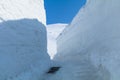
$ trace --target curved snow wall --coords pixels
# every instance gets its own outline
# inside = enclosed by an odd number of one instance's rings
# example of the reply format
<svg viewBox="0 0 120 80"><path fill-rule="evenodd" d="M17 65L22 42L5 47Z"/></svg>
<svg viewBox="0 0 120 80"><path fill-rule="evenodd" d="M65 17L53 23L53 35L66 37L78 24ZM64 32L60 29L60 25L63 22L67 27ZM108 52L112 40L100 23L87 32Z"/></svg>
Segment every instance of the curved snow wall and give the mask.
<svg viewBox="0 0 120 80"><path fill-rule="evenodd" d="M4 80L9 78L16 77L22 73L23 73L31 69L31 67L39 64L39 66L43 66L41 64L47 65L50 60L50 58L48 54L47 53L47 46L46 31L45 26L42 24L37 20L33 19L33 20L26 19L23 19L19 20L7 21L0 23L0 80Z"/></svg>
<svg viewBox="0 0 120 80"><path fill-rule="evenodd" d="M0 22L3 21L11 20L15 20L25 18L32 19L36 18L37 19L44 24L46 24L46 13L44 7L44 0L1 0L0 3Z"/></svg>
<svg viewBox="0 0 120 80"><path fill-rule="evenodd" d="M77 15L73 20L71 24L66 28L58 38L57 40L58 48L58 52L56 56L55 55L55 60L68 61L75 61L74 63L77 61L81 62L84 61L89 61L89 63L95 67L97 72L101 78L100 80L114 80L119 80L120 78L120 66L119 68L120 60L120 18L120 4L119 6L120 1L118 0L88 0L87 4L81 9ZM91 80L99 80L100 79L94 79Z"/></svg>

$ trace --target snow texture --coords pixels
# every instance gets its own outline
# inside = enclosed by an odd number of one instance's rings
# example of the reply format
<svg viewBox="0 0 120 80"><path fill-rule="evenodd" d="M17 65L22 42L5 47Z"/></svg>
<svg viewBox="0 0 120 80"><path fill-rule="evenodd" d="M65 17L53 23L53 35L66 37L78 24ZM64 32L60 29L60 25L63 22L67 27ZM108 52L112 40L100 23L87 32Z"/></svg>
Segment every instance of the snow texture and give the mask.
<svg viewBox="0 0 120 80"><path fill-rule="evenodd" d="M50 58L48 54L47 53L47 36L45 26L38 21L39 20L34 19L30 20L31 19L22 19L20 20L5 21L1 23L0 24L0 80L38 80L35 78L40 78L37 76L39 76L48 69L50 61ZM18 78L19 79L14 79L14 78Z"/></svg>
<svg viewBox="0 0 120 80"><path fill-rule="evenodd" d="M52 60L54 56L57 52L57 49L56 40L59 35L60 35L63 30L67 25L68 24L56 23L58 24L53 24L47 25L46 29L47 27L47 33L48 47L47 45L48 49L48 52Z"/></svg>
<svg viewBox="0 0 120 80"><path fill-rule="evenodd" d="M0 22L10 20L15 20L25 18L32 19L36 18L37 19L44 24L46 24L46 15L44 7L44 0L0 0Z"/></svg>
<svg viewBox="0 0 120 80"><path fill-rule="evenodd" d="M63 34L59 36L57 40L58 50L58 52L54 59L55 61L59 61L64 64L61 66L63 67L58 74L57 76L57 74L53 77L51 77L51 80L61 80L107 80L119 80L120 78L120 53L120 13L120 0L88 0L86 5L82 8L69 26L65 28L65 30L61 33Z"/></svg>

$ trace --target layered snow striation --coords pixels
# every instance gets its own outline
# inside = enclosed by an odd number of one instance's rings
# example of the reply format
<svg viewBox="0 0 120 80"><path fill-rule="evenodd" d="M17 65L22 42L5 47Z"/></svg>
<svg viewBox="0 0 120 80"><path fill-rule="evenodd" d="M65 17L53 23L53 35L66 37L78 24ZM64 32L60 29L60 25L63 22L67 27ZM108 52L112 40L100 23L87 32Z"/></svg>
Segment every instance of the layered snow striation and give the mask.
<svg viewBox="0 0 120 80"><path fill-rule="evenodd" d="M45 26L37 20L35 19L20 19L22 20L17 20L7 21L0 23L0 80L6 80L8 79L13 80L13 78L18 77L20 76L20 80L37 80L38 76L39 76L44 72L45 74L45 70L47 70L49 66L50 58L48 54L47 53L47 36ZM15 80L17 80L16 78ZM22 78L24 79L21 79Z"/></svg>
<svg viewBox="0 0 120 80"><path fill-rule="evenodd" d="M58 50L58 52L55 57L54 60L59 61L64 64L64 68L60 70L61 72L59 73L64 74L62 73L69 75L68 77L63 75L59 78L64 77L60 80L68 80L72 78L75 78L72 80L79 80L77 79L84 80L119 80L120 78L120 70L119 66L120 62L119 63L120 57L120 32L120 4L119 6L120 1L118 0L88 0L86 5L81 9L77 15L73 20L71 24L67 27L65 29L62 33L63 34L59 36L57 40ZM69 66L67 65L65 64L69 64ZM58 76L60 75L56 75L56 77Z"/></svg>
<svg viewBox="0 0 120 80"><path fill-rule="evenodd" d="M46 30L47 28L47 37L48 45L47 45L49 56L50 54L50 56L52 60L54 56L57 52L57 47L56 40L57 38L61 33L67 25L68 24L56 23L58 24L53 24L47 25Z"/></svg>
<svg viewBox="0 0 120 80"><path fill-rule="evenodd" d="M36 18L37 19L44 24L46 24L46 13L44 7L44 0L1 0L0 3L0 22L10 20L15 20L25 18L32 19Z"/></svg>

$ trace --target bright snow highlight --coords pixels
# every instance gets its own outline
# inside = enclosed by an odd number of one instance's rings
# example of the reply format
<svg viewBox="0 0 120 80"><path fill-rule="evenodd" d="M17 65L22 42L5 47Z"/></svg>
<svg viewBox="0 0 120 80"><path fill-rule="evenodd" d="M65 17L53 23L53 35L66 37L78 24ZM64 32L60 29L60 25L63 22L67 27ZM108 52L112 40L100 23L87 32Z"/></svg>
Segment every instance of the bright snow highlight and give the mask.
<svg viewBox="0 0 120 80"><path fill-rule="evenodd" d="M44 7L44 0L0 0L0 22L2 21L11 20L15 20L25 18L32 19L36 18L37 19L44 24L46 24L46 15Z"/></svg>
<svg viewBox="0 0 120 80"><path fill-rule="evenodd" d="M53 58L57 52L57 47L56 40L57 38L61 33L67 25L68 24L64 24L58 23L59 24L55 24L47 25L46 29L47 27L47 37L48 45L47 45L49 56L50 54L51 59L53 59Z"/></svg>

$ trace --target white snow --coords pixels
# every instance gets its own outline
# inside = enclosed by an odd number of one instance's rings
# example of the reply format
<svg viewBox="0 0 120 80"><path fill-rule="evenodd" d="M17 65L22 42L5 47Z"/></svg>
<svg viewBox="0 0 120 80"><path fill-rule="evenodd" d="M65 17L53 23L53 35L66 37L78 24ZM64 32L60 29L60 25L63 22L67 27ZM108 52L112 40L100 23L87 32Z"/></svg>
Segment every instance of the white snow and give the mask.
<svg viewBox="0 0 120 80"><path fill-rule="evenodd" d="M0 22L3 21L11 20L15 20L25 18L32 19L36 18L37 19L44 24L46 24L46 15L44 7L44 0L0 0Z"/></svg>
<svg viewBox="0 0 120 80"><path fill-rule="evenodd" d="M57 52L57 50L56 39L67 25L67 24L58 23L56 24L51 24L46 26L47 30L47 34L48 46L47 45L48 49L48 52L52 60L54 56Z"/></svg>
<svg viewBox="0 0 120 80"><path fill-rule="evenodd" d="M119 80L120 78L120 53L120 15L120 0L87 0L86 4L79 12L73 20L70 25L64 24L57 24L47 25L47 33L44 25L42 24L46 24L44 5L43 0L0 0L0 21L1 19L0 28L0 80ZM47 74L47 72L51 66L59 66L61 69L54 74ZM48 39L48 48L47 45L47 37ZM47 53L47 48L50 56ZM28 19L22 19L26 17ZM55 43L57 38L57 44ZM37 20L32 18L37 18ZM53 61L49 58L53 59Z"/></svg>
<svg viewBox="0 0 120 80"><path fill-rule="evenodd" d="M88 0L86 5L82 8L69 26L65 28L65 29L62 34L58 37L57 42L58 48L58 52L54 59L55 61L59 61L63 63L62 66L62 68L58 74L53 77L51 77L51 80L76 80L119 80L120 78L120 53L120 13L120 0Z"/></svg>
<svg viewBox="0 0 120 80"><path fill-rule="evenodd" d="M47 53L47 36L45 26L39 22L39 21L35 19L31 20L27 19L22 19L20 20L5 21L1 23L0 24L0 80L4 80L8 79L12 80L20 76L20 78L25 78L21 80L38 80L35 78L39 78L38 76L42 75L48 69L50 62L50 58L48 54ZM21 77L20 75L25 75ZM29 79L26 79L27 78Z"/></svg>

